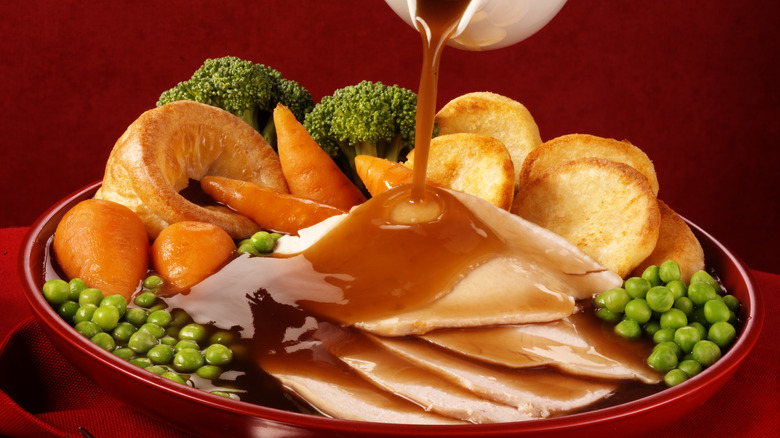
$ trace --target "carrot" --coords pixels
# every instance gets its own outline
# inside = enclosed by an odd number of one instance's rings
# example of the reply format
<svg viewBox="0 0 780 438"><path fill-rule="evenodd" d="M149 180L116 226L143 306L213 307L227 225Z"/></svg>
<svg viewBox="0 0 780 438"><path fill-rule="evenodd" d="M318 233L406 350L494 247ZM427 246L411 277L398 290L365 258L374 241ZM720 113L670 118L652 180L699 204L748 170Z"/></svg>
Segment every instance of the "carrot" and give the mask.
<svg viewBox="0 0 780 438"><path fill-rule="evenodd" d="M141 220L135 213L125 206L111 201L96 199L88 199L77 204L66 213L56 228L53 244L55 255L60 266L69 279L80 278L90 287L100 289L105 295L120 294L129 300L132 294L137 291L148 270L149 253L149 242L145 226Z"/></svg>
<svg viewBox="0 0 780 438"><path fill-rule="evenodd" d="M403 184L412 182L413 178L413 170L408 168L400 163L382 158L366 155L358 155L355 159L356 172L363 182L371 195L374 196L390 188Z"/></svg>
<svg viewBox="0 0 780 438"><path fill-rule="evenodd" d="M151 260L155 271L165 279L168 291L176 292L190 288L214 273L223 266L236 249L235 243L230 235L220 227L209 223L192 221L180 221L165 227L154 241L151 247Z"/></svg>
<svg viewBox="0 0 780 438"><path fill-rule="evenodd" d="M280 104L275 109L273 114L277 135L277 147L283 174L287 181L291 194L306 198L344 210L348 210L352 207L365 201L365 196L340 169L327 153L322 150L288 108Z"/></svg>
<svg viewBox="0 0 780 438"><path fill-rule="evenodd" d="M269 230L284 233L295 234L301 229L315 224L329 217L344 213L345 211L331 206L262 186L249 182L215 176L206 176L201 181L201 187L203 191L217 201L226 205L241 214L250 218L263 228Z"/></svg>

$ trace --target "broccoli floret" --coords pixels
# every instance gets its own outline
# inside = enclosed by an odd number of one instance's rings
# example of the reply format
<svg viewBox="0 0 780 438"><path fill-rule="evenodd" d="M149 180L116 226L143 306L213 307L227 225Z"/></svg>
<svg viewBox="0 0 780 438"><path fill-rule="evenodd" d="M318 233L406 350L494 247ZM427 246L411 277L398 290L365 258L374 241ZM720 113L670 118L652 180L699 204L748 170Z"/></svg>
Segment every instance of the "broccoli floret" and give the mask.
<svg viewBox="0 0 780 438"><path fill-rule="evenodd" d="M327 152L358 187L365 189L355 170L354 158L358 155L370 155L394 161L405 158L406 154L413 149L414 143L417 100L417 93L395 85L389 86L379 82L364 81L337 90L330 96L324 97L305 118L304 125L309 133L323 150Z"/></svg>
<svg viewBox="0 0 780 438"><path fill-rule="evenodd" d="M221 108L240 117L259 132L275 149L276 143L276 134L272 113L277 103L281 103L289 108L299 121L303 121L306 115L315 105L310 93L298 83L284 78L281 73L270 67L231 56L205 60L202 66L195 71L191 78L162 93L156 106L179 100L192 100Z"/></svg>

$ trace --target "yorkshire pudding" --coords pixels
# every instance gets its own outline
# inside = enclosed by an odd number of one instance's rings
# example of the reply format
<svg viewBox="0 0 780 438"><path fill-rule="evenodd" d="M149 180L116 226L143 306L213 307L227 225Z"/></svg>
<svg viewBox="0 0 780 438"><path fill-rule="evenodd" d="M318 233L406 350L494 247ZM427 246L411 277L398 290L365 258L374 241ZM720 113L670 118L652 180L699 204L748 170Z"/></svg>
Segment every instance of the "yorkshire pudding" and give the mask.
<svg viewBox="0 0 780 438"><path fill-rule="evenodd" d="M189 185L190 180L198 180L208 175L220 176L247 181L288 192L287 184L282 173L278 156L259 133L239 118L222 109L191 101L177 101L147 111L131 124L115 145L108 159L102 185L94 197L121 203L135 212L144 223L150 238L155 238L164 227L172 223L188 220L212 223L224 229L235 239L244 238L261 229L253 221L222 206L201 206L190 201L178 193Z"/></svg>

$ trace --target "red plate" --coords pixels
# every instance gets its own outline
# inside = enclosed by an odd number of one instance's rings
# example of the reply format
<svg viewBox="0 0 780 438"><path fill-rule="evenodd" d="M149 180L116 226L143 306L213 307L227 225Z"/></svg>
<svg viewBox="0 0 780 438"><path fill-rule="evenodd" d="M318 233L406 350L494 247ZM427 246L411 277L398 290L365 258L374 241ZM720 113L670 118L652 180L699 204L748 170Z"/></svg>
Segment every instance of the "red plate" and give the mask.
<svg viewBox="0 0 780 438"><path fill-rule="evenodd" d="M40 292L44 281L45 251L60 219L77 202L92 197L101 183L95 183L61 200L36 221L25 236L19 260L19 271L26 298L35 316L56 348L79 369L120 400L149 415L194 434L212 437L279 436L380 437L412 436L429 437L510 437L608 436L616 432L625 437L633 433L642 435L679 419L700 406L723 386L741 364L758 339L764 317L762 298L754 280L742 261L711 236L693 224L689 224L703 246L708 266L714 269L727 289L742 302L741 317L745 322L737 341L722 359L696 377L677 386L631 402L590 412L555 418L523 422L481 425L400 425L338 420L280 410L223 398L173 382L143 370L103 350L81 336L58 315L45 300Z"/></svg>

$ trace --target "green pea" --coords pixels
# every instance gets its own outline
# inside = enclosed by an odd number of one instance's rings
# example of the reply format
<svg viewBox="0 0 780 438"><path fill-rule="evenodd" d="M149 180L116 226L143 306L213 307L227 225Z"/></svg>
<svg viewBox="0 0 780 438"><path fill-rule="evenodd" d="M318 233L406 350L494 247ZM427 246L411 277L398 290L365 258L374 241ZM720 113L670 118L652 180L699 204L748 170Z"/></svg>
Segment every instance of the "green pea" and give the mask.
<svg viewBox="0 0 780 438"><path fill-rule="evenodd" d="M629 339L636 339L640 337L642 333L641 328L637 321L630 319L624 319L614 326L614 332L620 336Z"/></svg>
<svg viewBox="0 0 780 438"><path fill-rule="evenodd" d="M184 340L190 340L201 343L205 339L206 335L206 331L205 327L199 324L194 323L190 323L181 328L179 335L179 339Z"/></svg>
<svg viewBox="0 0 780 438"><path fill-rule="evenodd" d="M147 320L147 313L145 309L141 308L129 308L126 312L123 318L125 321L131 323L133 326L138 327L142 326Z"/></svg>
<svg viewBox="0 0 780 438"><path fill-rule="evenodd" d="M103 299L103 294L99 289L91 288L86 288L80 292L78 303L82 306L89 304L92 304L98 307Z"/></svg>
<svg viewBox="0 0 780 438"><path fill-rule="evenodd" d="M175 352L178 352L184 349L190 349L199 350L199 347L197 343L191 340L182 340L178 342L177 342L174 347Z"/></svg>
<svg viewBox="0 0 780 438"><path fill-rule="evenodd" d="M204 365L197 369L195 373L200 377L205 379L212 380L216 379L222 374L222 370L219 366L213 365Z"/></svg>
<svg viewBox="0 0 780 438"><path fill-rule="evenodd" d="M731 295L725 295L723 298L724 302L732 312L736 312L738 311L740 306L740 302L735 296Z"/></svg>
<svg viewBox="0 0 780 438"><path fill-rule="evenodd" d="M130 359L129 362L132 364L142 368L147 368L152 365L151 361L148 357L142 356L144 357L138 357Z"/></svg>
<svg viewBox="0 0 780 438"><path fill-rule="evenodd" d="M214 390L210 392L211 394L226 398L232 398L230 394L230 393L223 391L218 390Z"/></svg>
<svg viewBox="0 0 780 438"><path fill-rule="evenodd" d="M670 282L665 285L669 290L671 290L676 300L682 297L687 297L687 286L681 280L675 280Z"/></svg>
<svg viewBox="0 0 780 438"><path fill-rule="evenodd" d="M163 302L158 302L148 308L150 314L156 311L165 309L168 307L167 303Z"/></svg>
<svg viewBox="0 0 780 438"><path fill-rule="evenodd" d="M606 308L599 308L596 312L597 317L605 321L610 322L619 322L622 318L622 314L615 312L613 312Z"/></svg>
<svg viewBox="0 0 780 438"><path fill-rule="evenodd" d="M172 360L174 355L174 351L172 347L168 345L161 344L153 347L147 352L147 357L151 360L153 364L158 364L158 365L170 363Z"/></svg>
<svg viewBox="0 0 780 438"><path fill-rule="evenodd" d="M694 307L690 315L688 315L689 324L695 322L700 324L704 326L708 326L709 324L704 314L704 310L703 306L698 306L694 305Z"/></svg>
<svg viewBox="0 0 780 438"><path fill-rule="evenodd" d="M179 342L178 339L166 334L167 335L159 339L160 344L168 345L172 347L176 345L177 342Z"/></svg>
<svg viewBox="0 0 780 438"><path fill-rule="evenodd" d="M660 286L662 282L659 275L659 267L656 265L649 265L643 272L641 276L642 278L646 279L649 283L651 287Z"/></svg>
<svg viewBox="0 0 780 438"><path fill-rule="evenodd" d="M252 244L259 252L263 253L267 253L272 252L276 241L269 233L264 231L260 231L252 235L250 239Z"/></svg>
<svg viewBox="0 0 780 438"><path fill-rule="evenodd" d="M178 309L171 312L173 319L170 325L172 326L181 327L188 323L192 322L192 318L183 310Z"/></svg>
<svg viewBox="0 0 780 438"><path fill-rule="evenodd" d="M696 328L689 326L684 326L686 327L681 327L676 330L674 336L674 342L681 348L684 353L690 353L696 343L702 339L699 332Z"/></svg>
<svg viewBox="0 0 780 438"><path fill-rule="evenodd" d="M166 335L165 329L154 323L147 322L141 326L138 330L141 331L146 331L152 334L156 339L159 339Z"/></svg>
<svg viewBox="0 0 780 438"><path fill-rule="evenodd" d="M724 301L716 299L707 301L704 305L704 314L707 321L711 324L722 321L728 321L730 317L730 311L728 307Z"/></svg>
<svg viewBox="0 0 780 438"><path fill-rule="evenodd" d="M606 308L611 311L617 313L621 313L624 311L626 304L632 299L625 290L621 288L615 288L604 292L604 303Z"/></svg>
<svg viewBox="0 0 780 438"><path fill-rule="evenodd" d="M695 344L691 352L693 359L700 363L705 368L713 364L721 357L722 353L719 346L710 340L702 340Z"/></svg>
<svg viewBox="0 0 780 438"><path fill-rule="evenodd" d="M132 349L135 352L141 354L145 353L154 346L158 344L157 338L147 330L139 330L132 334L128 341L128 347Z"/></svg>
<svg viewBox="0 0 780 438"><path fill-rule="evenodd" d="M119 311L116 307L108 305L110 306L100 306L93 312L92 319L103 331L111 331L118 325L119 319Z"/></svg>
<svg viewBox="0 0 780 438"><path fill-rule="evenodd" d="M91 341L103 349L110 352L116 348L116 342L110 334L103 332L101 332L94 335L91 339Z"/></svg>
<svg viewBox="0 0 780 438"><path fill-rule="evenodd" d="M684 356L684 353L681 348L677 343L672 341L663 342L654 346L654 349L663 348L668 348L672 350L677 355L678 360L682 360Z"/></svg>
<svg viewBox="0 0 780 438"><path fill-rule="evenodd" d="M170 371L166 371L160 376L162 377L173 381L182 384L186 384L186 382L184 378L183 378L178 374L174 372Z"/></svg>
<svg viewBox="0 0 780 438"><path fill-rule="evenodd" d="M691 315L694 307L693 302L686 296L682 296L677 298L674 303L673 308L678 309L684 313L687 316Z"/></svg>
<svg viewBox="0 0 780 438"><path fill-rule="evenodd" d="M139 306L147 308L151 307L155 303L156 299L156 294L150 291L145 291L135 296L134 303Z"/></svg>
<svg viewBox="0 0 780 438"><path fill-rule="evenodd" d="M659 265L659 277L663 283L668 283L672 281L679 281L681 277L681 271L680 267L678 263L672 260L668 260Z"/></svg>
<svg viewBox="0 0 780 438"><path fill-rule="evenodd" d="M116 294L114 294L106 297L102 300L100 306L111 306L116 307L119 312L120 317L124 315L126 311L128 303L124 296Z"/></svg>
<svg viewBox="0 0 780 438"><path fill-rule="evenodd" d="M162 278L156 275L151 275L144 279L143 284L144 289L156 289L160 287L164 282Z"/></svg>
<svg viewBox="0 0 780 438"><path fill-rule="evenodd" d="M147 318L147 322L156 324L161 327L167 327L172 322L173 318L171 314L166 310L158 310L149 314Z"/></svg>
<svg viewBox="0 0 780 438"><path fill-rule="evenodd" d="M133 358L135 354L132 350L132 349L125 347L121 348L118 348L113 351L113 354L123 359L128 361Z"/></svg>
<svg viewBox="0 0 780 438"><path fill-rule="evenodd" d="M650 283L647 279L640 277L629 277L624 283L624 288L629 295L633 298L645 298L647 292L651 287Z"/></svg>
<svg viewBox="0 0 780 438"><path fill-rule="evenodd" d="M688 297L691 299L695 306L702 306L708 301L716 298L717 294L711 285L704 283L692 283L688 289Z"/></svg>
<svg viewBox="0 0 780 438"><path fill-rule="evenodd" d="M171 325L169 325L166 329L166 336L174 338L178 340L179 333L180 331L180 327Z"/></svg>
<svg viewBox="0 0 780 438"><path fill-rule="evenodd" d="M722 349L728 348L736 338L736 330L733 325L725 321L717 321L709 329L707 339L713 342Z"/></svg>
<svg viewBox="0 0 780 438"><path fill-rule="evenodd" d="M59 306L57 313L66 321L73 324L74 317L80 306L75 301L67 300Z"/></svg>
<svg viewBox="0 0 780 438"><path fill-rule="evenodd" d="M174 369L179 372L189 373L194 372L200 367L204 365L205 360L202 353L200 351L192 349L182 349L174 355L172 363Z"/></svg>
<svg viewBox="0 0 780 438"><path fill-rule="evenodd" d="M258 256L261 254L248 238L247 240L239 244L236 251L240 254L248 254Z"/></svg>
<svg viewBox="0 0 780 438"><path fill-rule="evenodd" d="M117 342L121 344L126 344L129 340L133 333L135 333L137 329L134 325L128 322L124 321L123 322L119 322L112 332L112 335Z"/></svg>
<svg viewBox="0 0 780 438"><path fill-rule="evenodd" d="M701 323L697 322L693 321L695 322L690 322L689 325L690 326L696 329L699 333L701 339L706 339L707 335L707 328Z"/></svg>
<svg viewBox="0 0 780 438"><path fill-rule="evenodd" d="M73 320L75 324L85 321L91 321L93 315L95 311L98 307L93 304L86 304L79 307L74 315Z"/></svg>
<svg viewBox="0 0 780 438"><path fill-rule="evenodd" d="M220 344L210 344L203 353L206 363L210 365L223 366L228 365L232 359L232 351L227 346ZM637 324L636 331L641 335L641 330Z"/></svg>
<svg viewBox="0 0 780 438"><path fill-rule="evenodd" d="M677 368L669 370L664 377L664 382L668 385L666 386L672 387L677 385L686 381L689 377L685 372Z"/></svg>
<svg viewBox="0 0 780 438"><path fill-rule="evenodd" d="M228 331L220 330L213 333L209 340L209 344L216 344L229 345L235 342L236 337L233 333Z"/></svg>
<svg viewBox="0 0 780 438"><path fill-rule="evenodd" d="M660 322L659 322L655 320L650 320L644 325L644 329L645 333L646 333L652 337L660 330L661 330Z"/></svg>
<svg viewBox="0 0 780 438"><path fill-rule="evenodd" d="M86 283L82 280L78 278L73 278L68 282L69 288L69 299L73 301L78 301L81 291L87 288Z"/></svg>
<svg viewBox="0 0 780 438"><path fill-rule="evenodd" d="M678 364L678 369L679 369L686 373L689 377L693 377L698 374L702 371L702 367L700 363L695 360L691 359L685 359Z"/></svg>
<svg viewBox="0 0 780 438"><path fill-rule="evenodd" d="M657 346L647 358L647 362L649 366L658 371L665 372L676 368L678 361L678 357L673 349L664 345L662 346Z"/></svg>
<svg viewBox="0 0 780 438"><path fill-rule="evenodd" d="M70 295L70 291L68 283L60 279L53 279L45 282L42 289L43 295L48 303L53 306L59 306L68 300Z"/></svg>
<svg viewBox="0 0 780 438"><path fill-rule="evenodd" d="M150 366L146 368L146 370L155 374L160 375L160 376L166 372L170 371L169 370L162 366L158 365L150 365Z"/></svg>
<svg viewBox="0 0 780 438"><path fill-rule="evenodd" d="M653 312L652 310L645 300L641 298L634 298L626 304L624 312L626 317L637 322L639 324L644 324L651 319Z"/></svg>
<svg viewBox="0 0 780 438"><path fill-rule="evenodd" d="M684 312L680 310L675 308L671 308L662 314L660 318L660 323L662 328L670 328L675 330L688 324L687 317Z"/></svg>
<svg viewBox="0 0 780 438"><path fill-rule="evenodd" d="M77 332L86 337L91 339L93 337L97 334L101 332L100 328L94 322L90 321L82 321L75 324L74 328Z"/></svg>
<svg viewBox="0 0 780 438"><path fill-rule="evenodd" d="M707 272L702 270L696 272L692 274L690 281L690 285L701 283L711 286L716 293L721 291L721 285Z"/></svg>
<svg viewBox="0 0 780 438"><path fill-rule="evenodd" d="M661 328L654 333L653 337L653 341L658 344L665 342L672 342L674 339L674 334L675 330L670 328ZM660 322L659 325L660 327Z"/></svg>
<svg viewBox="0 0 780 438"><path fill-rule="evenodd" d="M645 299L652 310L658 312L665 312L672 308L674 301L674 297L671 291L664 286L655 286L648 291Z"/></svg>

